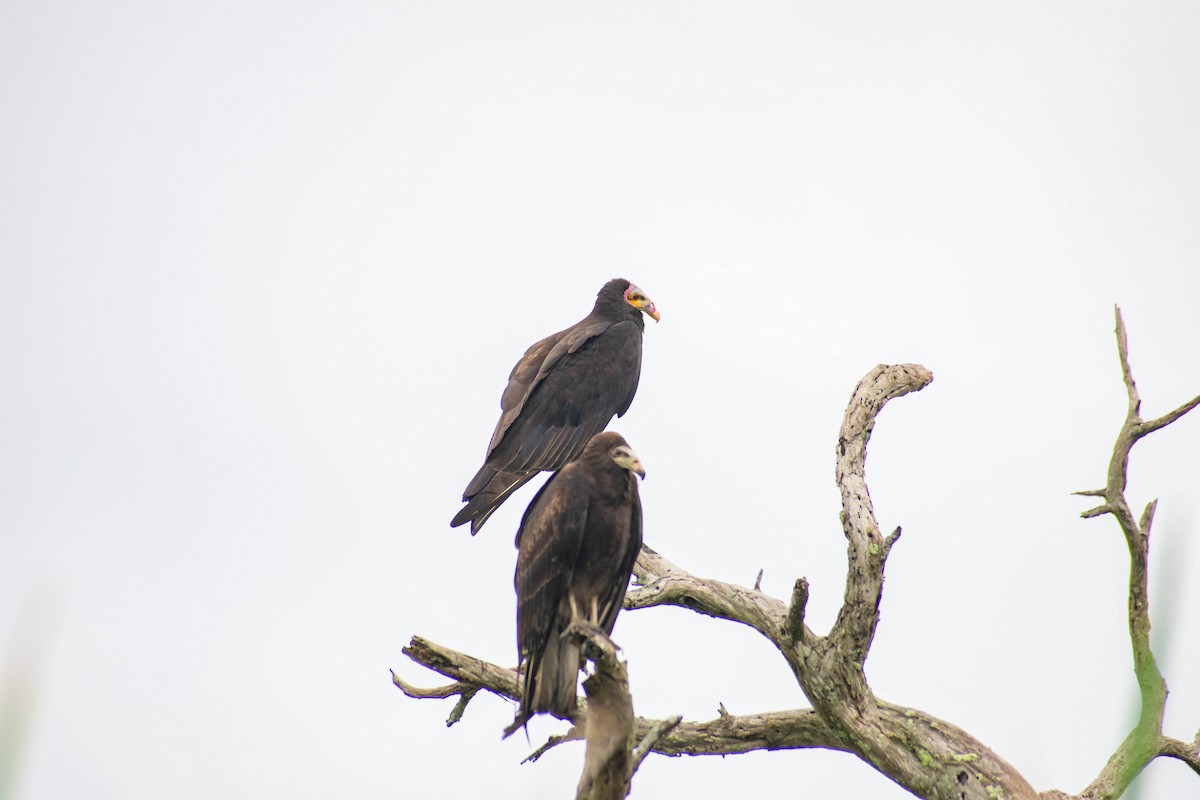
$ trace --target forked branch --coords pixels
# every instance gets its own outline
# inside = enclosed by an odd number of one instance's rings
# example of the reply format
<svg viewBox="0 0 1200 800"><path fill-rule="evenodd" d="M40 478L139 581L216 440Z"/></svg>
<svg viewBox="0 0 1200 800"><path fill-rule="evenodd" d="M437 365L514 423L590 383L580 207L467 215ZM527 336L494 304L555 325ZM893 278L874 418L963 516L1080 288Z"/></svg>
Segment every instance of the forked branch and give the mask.
<svg viewBox="0 0 1200 800"><path fill-rule="evenodd" d="M839 750L848 749L811 708L761 714L739 715L726 714L705 722L680 722L671 726L670 721L634 717L634 736L641 743L657 725L660 729L660 735L651 748L653 752L671 756L688 755L725 755L757 751L817 748ZM418 637L414 637L403 652L413 661L455 681L449 685L432 689L419 689L402 680L393 670L393 683L408 696L419 699L452 697L463 691L485 691L515 702L518 696L516 672ZM548 750L564 742L582 739L587 717L586 708L577 713L576 725L565 735L554 737L527 760L535 760Z"/></svg>
<svg viewBox="0 0 1200 800"><path fill-rule="evenodd" d="M1130 555L1128 622L1135 674L1141 697L1141 710L1136 725L1109 760L1099 775L1082 793L1082 798L1118 798L1142 769L1153 759L1161 755L1179 758L1193 766L1200 760L1195 751L1177 740L1167 738L1161 733L1168 689L1151 650L1148 583L1149 537L1157 500L1148 503L1139 520L1135 518L1125 495L1130 454L1135 443L1143 437L1174 422L1200 404L1199 395L1161 417L1145 422L1140 415L1141 400L1130 366L1126 329L1119 307L1114 307L1119 361L1127 394L1127 412L1113 448L1104 489L1076 493L1104 498L1104 504L1083 512L1082 517L1090 518L1107 514L1113 515L1122 529Z"/></svg>

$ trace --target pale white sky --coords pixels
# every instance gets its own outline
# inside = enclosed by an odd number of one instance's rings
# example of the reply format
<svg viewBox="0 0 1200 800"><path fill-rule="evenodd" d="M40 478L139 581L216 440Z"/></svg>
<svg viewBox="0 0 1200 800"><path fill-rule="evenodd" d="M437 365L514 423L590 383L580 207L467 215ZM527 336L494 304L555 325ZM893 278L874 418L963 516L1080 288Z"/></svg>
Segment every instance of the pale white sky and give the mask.
<svg viewBox="0 0 1200 800"><path fill-rule="evenodd" d="M936 382L884 411L873 437L867 473L881 525L906 529L893 555L868 676L882 699L921 708L966 728L1022 770L1038 789L1081 790L1128 731L1136 693L1125 630L1127 554L1115 522L1077 518L1088 502L1068 493L1100 485L1125 404L1112 335L1112 304L1123 306L1147 417L1200 393L1200 92L1200 9L1190 3L525 3L124 3L7 3L0 10L0 504L0 644L14 640L21 607L43 633L45 663L15 796L24 800L244 797L564 797L574 789L583 749L563 747L531 767L518 762L560 723L536 720L533 743L498 738L514 707L480 696L455 728L443 727L453 702L409 701L389 684L390 666L417 683L437 683L399 652L414 633L501 663L515 662L512 536L537 481L509 500L475 539L447 524L484 453L507 372L529 343L582 317L604 280L623 275L643 287L664 313L647 331L641 388L627 417L614 423L643 458L647 542L694 573L762 587L784 598L797 575L810 578L812 625L827 629L840 602L845 561L832 466L838 424L854 383L877 362L923 362ZM623 615L614 636L627 652L638 713L702 718L807 705L782 659L750 632L680 611L656 609ZM1160 497L1152 548L1152 608L1159 662L1171 689L1166 732L1189 740L1200 725L1200 497L1200 418L1187 418L1135 450L1128 496L1136 506ZM908 797L851 756L808 751L707 759L649 758L636 779L634 797ZM1181 763L1157 762L1140 784L1147 799L1185 797L1198 783Z"/></svg>

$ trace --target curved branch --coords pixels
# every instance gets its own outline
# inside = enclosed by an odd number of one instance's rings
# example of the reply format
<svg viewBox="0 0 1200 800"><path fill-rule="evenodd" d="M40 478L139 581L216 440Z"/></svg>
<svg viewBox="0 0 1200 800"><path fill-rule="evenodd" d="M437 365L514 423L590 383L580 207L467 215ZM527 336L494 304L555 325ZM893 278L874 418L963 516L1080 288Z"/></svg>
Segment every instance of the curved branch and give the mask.
<svg viewBox="0 0 1200 800"><path fill-rule="evenodd" d="M1200 731L1190 744L1168 737L1162 737L1160 755L1177 759L1182 761L1200 776Z"/></svg>
<svg viewBox="0 0 1200 800"><path fill-rule="evenodd" d="M843 603L831 632L827 637L795 636L786 655L803 690L817 712L849 746L850 750L889 778L921 797L960 800L984 800L1001 796L1011 799L1037 797L1025 778L991 750L961 729L915 710L891 705L876 698L862 671L878 622L886 558L900 535L900 528L885 538L880 532L865 479L866 447L878 415L889 400L923 389L934 377L921 365L877 365L858 383L845 413L837 445L836 477L842 499L842 524L848 544L848 569ZM797 583L789 619L801 618L808 585Z"/></svg>
<svg viewBox="0 0 1200 800"><path fill-rule="evenodd" d="M502 667L430 641L415 635L402 651L409 659L442 675L457 680L458 684L481 688L506 699L517 700L519 696L517 670ZM406 692L411 697L444 697L459 693L444 686L445 694L433 694L441 690L415 690L426 694L413 695ZM394 683L403 690L407 685L393 671Z"/></svg>
<svg viewBox="0 0 1200 800"><path fill-rule="evenodd" d="M703 614L744 624L756 630L778 646L782 647L783 627L786 611L783 602L760 591L715 580L697 577L672 563L645 544L634 566L635 587L626 594L624 609L636 609L664 605L678 606Z"/></svg>
<svg viewBox="0 0 1200 800"><path fill-rule="evenodd" d="M849 566L843 604L830 635L835 641L847 640L855 660L861 663L866 658L878 620L878 608L882 592L884 563L892 545L899 534L898 530L885 540L880 533L865 479L866 447L878 415L888 401L922 389L933 381L932 373L921 365L878 365L860 380L848 405L839 435L836 472L843 508L841 516L845 535L848 540Z"/></svg>
<svg viewBox="0 0 1200 800"><path fill-rule="evenodd" d="M427 689L420 688L406 682L398 676L395 671L391 670L393 683L407 696L414 699L441 699L453 696L459 696L466 692L475 691L480 687L459 681L449 685Z"/></svg>
<svg viewBox="0 0 1200 800"><path fill-rule="evenodd" d="M468 704L472 700L479 690L478 686L460 681L446 686L424 689L409 684L402 679L392 670L391 672L393 683L409 697L415 699L444 698L458 695L458 700L447 719L446 726L450 727L460 721Z"/></svg>

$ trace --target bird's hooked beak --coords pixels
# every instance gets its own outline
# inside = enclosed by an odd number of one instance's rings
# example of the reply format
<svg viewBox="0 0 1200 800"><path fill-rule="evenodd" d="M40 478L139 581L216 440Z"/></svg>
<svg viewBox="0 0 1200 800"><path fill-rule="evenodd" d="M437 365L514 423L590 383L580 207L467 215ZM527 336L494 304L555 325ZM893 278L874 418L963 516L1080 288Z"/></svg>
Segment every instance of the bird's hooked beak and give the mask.
<svg viewBox="0 0 1200 800"><path fill-rule="evenodd" d="M631 305L645 313L657 322L662 318L654 303L639 287L632 284L625 294L626 301Z"/></svg>
<svg viewBox="0 0 1200 800"><path fill-rule="evenodd" d="M614 449L611 455L613 461L623 468L628 470L637 474L644 480L646 473L638 456L628 447L624 446Z"/></svg>

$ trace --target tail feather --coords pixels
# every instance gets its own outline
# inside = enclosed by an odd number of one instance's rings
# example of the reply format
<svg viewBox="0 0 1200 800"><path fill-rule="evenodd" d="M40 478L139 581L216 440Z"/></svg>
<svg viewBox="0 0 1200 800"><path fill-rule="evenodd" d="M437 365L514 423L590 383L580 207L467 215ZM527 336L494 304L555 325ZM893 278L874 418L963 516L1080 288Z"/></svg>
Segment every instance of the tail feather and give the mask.
<svg viewBox="0 0 1200 800"><path fill-rule="evenodd" d="M561 639L552 635L536 668L525 676L519 710L512 724L505 729L502 738L506 738L518 729L523 728L534 714L545 712L564 719L573 719L578 706L577 686L581 657L579 645L568 639Z"/></svg>
<svg viewBox="0 0 1200 800"><path fill-rule="evenodd" d="M464 494L463 500L467 503L455 516L450 523L451 527L457 527L469 521L471 522L471 534L475 535L496 509L513 493L536 475L536 472L521 474L505 472L496 472L483 487L471 494ZM473 486L477 481L472 481Z"/></svg>

